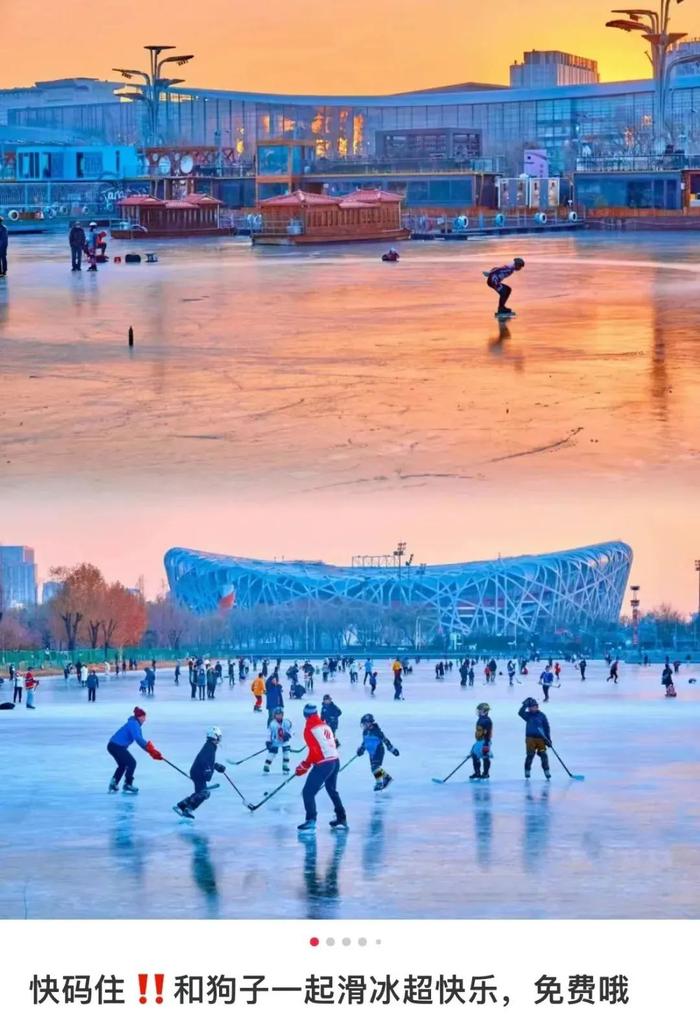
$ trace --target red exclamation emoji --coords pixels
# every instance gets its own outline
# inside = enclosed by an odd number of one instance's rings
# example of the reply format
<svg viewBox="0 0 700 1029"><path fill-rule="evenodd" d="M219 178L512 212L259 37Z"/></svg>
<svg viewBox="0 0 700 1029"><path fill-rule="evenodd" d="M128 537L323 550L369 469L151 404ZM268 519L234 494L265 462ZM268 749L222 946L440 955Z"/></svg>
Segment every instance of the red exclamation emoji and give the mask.
<svg viewBox="0 0 700 1029"><path fill-rule="evenodd" d="M164 974L156 973L154 976L156 991L156 1004L163 1004L163 995Z"/></svg>
<svg viewBox="0 0 700 1029"><path fill-rule="evenodd" d="M148 974L138 974L140 995L139 1002L143 1004L147 1003L147 999L146 992L147 988Z"/></svg>

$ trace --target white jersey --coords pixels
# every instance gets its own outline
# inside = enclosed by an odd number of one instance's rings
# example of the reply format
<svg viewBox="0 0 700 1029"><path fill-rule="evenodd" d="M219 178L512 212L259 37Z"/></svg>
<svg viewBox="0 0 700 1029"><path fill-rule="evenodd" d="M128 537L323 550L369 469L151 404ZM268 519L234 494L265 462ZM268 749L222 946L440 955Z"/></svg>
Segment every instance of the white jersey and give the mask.
<svg viewBox="0 0 700 1029"><path fill-rule="evenodd" d="M292 724L289 719L283 718L282 722L278 722L277 719L273 719L268 729L269 737L269 741L274 747L289 746L292 732Z"/></svg>

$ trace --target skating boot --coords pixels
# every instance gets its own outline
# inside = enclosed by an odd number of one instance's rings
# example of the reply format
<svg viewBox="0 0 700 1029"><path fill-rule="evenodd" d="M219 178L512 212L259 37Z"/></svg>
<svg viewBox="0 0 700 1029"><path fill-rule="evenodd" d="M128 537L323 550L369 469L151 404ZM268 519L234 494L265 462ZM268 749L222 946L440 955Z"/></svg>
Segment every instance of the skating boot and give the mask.
<svg viewBox="0 0 700 1029"><path fill-rule="evenodd" d="M267 764L265 764L263 770L263 771L265 774L269 774L270 772L270 766Z"/></svg>
<svg viewBox="0 0 700 1029"><path fill-rule="evenodd" d="M138 794L139 789L132 784L125 784L122 789L123 792L133 794Z"/></svg>
<svg viewBox="0 0 700 1029"><path fill-rule="evenodd" d="M531 777L531 773L529 769L526 769L524 775L526 780L529 780Z"/></svg>
<svg viewBox="0 0 700 1029"><path fill-rule="evenodd" d="M184 818L194 820L194 816L188 809L181 807L179 804L174 806L172 810L177 814Z"/></svg>
<svg viewBox="0 0 700 1029"><path fill-rule="evenodd" d="M332 829L337 830L348 830L348 825L346 820L333 819L329 824Z"/></svg>
<svg viewBox="0 0 700 1029"><path fill-rule="evenodd" d="M474 772L473 774L469 776L469 781L479 780L482 778L481 774L477 772Z"/></svg>
<svg viewBox="0 0 700 1029"><path fill-rule="evenodd" d="M290 769L289 765L285 766L283 764L282 771L284 775L288 775L290 773Z"/></svg>
<svg viewBox="0 0 700 1029"><path fill-rule="evenodd" d="M315 832L316 828L316 820L308 820L296 827L299 833L307 833Z"/></svg>
<svg viewBox="0 0 700 1029"><path fill-rule="evenodd" d="M377 780L375 783L374 788L373 788L375 792L378 792L382 790L383 786L383 780Z"/></svg>
<svg viewBox="0 0 700 1029"><path fill-rule="evenodd" d="M544 774L547 781L551 780L551 772L549 771L545 771Z"/></svg>
<svg viewBox="0 0 700 1029"><path fill-rule="evenodd" d="M114 793L118 792L118 784L113 777L110 781L108 789L108 793Z"/></svg>
<svg viewBox="0 0 700 1029"><path fill-rule="evenodd" d="M382 780L380 785L380 789L383 790L387 788L391 783L393 779L389 774L385 774Z"/></svg>

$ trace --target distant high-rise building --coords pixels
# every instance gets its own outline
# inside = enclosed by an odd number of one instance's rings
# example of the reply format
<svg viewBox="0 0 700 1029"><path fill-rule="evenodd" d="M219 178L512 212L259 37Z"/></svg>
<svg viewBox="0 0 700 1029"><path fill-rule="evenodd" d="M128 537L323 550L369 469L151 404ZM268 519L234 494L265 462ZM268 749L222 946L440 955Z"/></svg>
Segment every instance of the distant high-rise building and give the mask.
<svg viewBox="0 0 700 1029"><path fill-rule="evenodd" d="M33 606L37 601L37 571L33 549L25 546L0 546L0 601L4 608Z"/></svg>
<svg viewBox="0 0 700 1029"><path fill-rule="evenodd" d="M47 604L59 593L63 586L62 581L50 581L43 582L41 595L42 599L42 604Z"/></svg>
<svg viewBox="0 0 700 1029"><path fill-rule="evenodd" d="M522 63L516 61L510 68L510 87L532 89L563 86L595 84L599 82L598 66L596 61L559 51L532 51L524 53Z"/></svg>

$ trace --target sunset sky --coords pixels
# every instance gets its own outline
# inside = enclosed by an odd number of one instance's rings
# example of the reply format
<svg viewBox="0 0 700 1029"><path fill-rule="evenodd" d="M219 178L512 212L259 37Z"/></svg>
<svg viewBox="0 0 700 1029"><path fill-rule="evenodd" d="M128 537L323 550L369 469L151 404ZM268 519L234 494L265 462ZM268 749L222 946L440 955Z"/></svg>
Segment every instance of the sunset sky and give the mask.
<svg viewBox="0 0 700 1029"><path fill-rule="evenodd" d="M587 0L572 6L545 0L503 0L487 7L470 0L355 0L350 4L336 4L323 0L267 0L262 4L237 4L227 0L209 0L204 11L184 2L164 5L158 0L100 0L99 5L82 0L65 0L48 6L44 0L1 0L3 57L0 67L0 87L27 85L37 80L79 75L109 79L113 64L139 67L142 43L172 43L197 56L185 73L188 83L203 87L286 92L368 93L397 91L464 81L508 82L508 65L526 49L560 49L598 60L604 80L645 77L650 69L638 38L604 28L612 0ZM674 11L673 29L700 36L700 5L686 4Z"/></svg>

